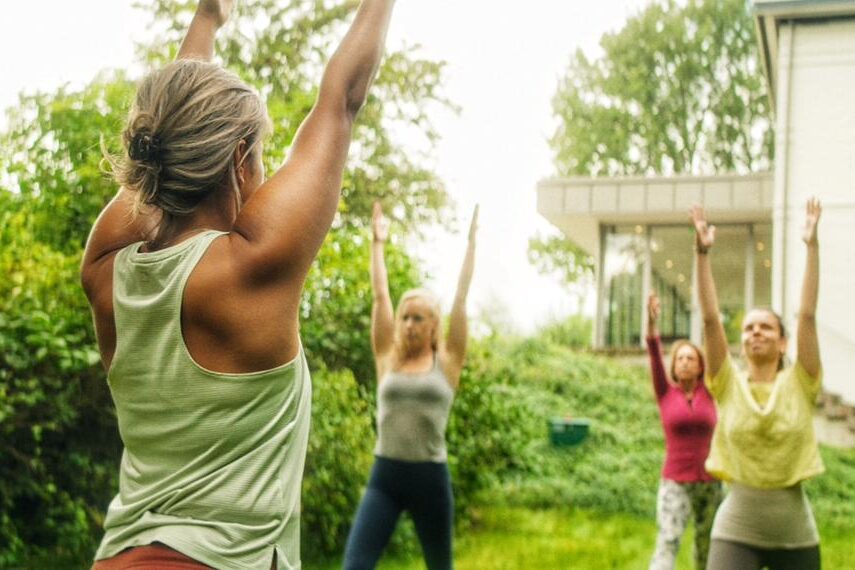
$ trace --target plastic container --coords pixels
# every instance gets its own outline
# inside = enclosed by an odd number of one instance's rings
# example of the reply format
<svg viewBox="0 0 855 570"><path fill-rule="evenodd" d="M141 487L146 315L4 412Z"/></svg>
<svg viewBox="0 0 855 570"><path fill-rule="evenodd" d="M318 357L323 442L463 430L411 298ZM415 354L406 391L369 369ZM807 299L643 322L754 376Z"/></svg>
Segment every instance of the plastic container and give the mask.
<svg viewBox="0 0 855 570"><path fill-rule="evenodd" d="M548 422L550 443L554 446L559 447L578 445L586 439L589 433L591 421L587 419L559 418L550 418Z"/></svg>

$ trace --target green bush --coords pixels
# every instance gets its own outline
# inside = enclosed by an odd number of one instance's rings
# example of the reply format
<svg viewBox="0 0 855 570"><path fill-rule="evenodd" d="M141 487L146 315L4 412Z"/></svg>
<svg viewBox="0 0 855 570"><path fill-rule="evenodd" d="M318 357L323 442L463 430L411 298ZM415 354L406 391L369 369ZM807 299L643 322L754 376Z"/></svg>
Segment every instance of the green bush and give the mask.
<svg viewBox="0 0 855 570"><path fill-rule="evenodd" d="M91 554L100 532L102 510L114 488L120 447L87 308L76 277L80 256L62 254L34 240L22 213L7 212L3 217L0 237L0 345L0 525L0 566L21 564L27 557L44 552L63 560L86 560Z"/></svg>
<svg viewBox="0 0 855 570"><path fill-rule="evenodd" d="M370 443L374 442L374 434L372 414L351 372L346 370L332 372L321 370L313 374L312 423L302 493L302 542L305 558L320 558L342 552L348 531L369 472L372 460Z"/></svg>

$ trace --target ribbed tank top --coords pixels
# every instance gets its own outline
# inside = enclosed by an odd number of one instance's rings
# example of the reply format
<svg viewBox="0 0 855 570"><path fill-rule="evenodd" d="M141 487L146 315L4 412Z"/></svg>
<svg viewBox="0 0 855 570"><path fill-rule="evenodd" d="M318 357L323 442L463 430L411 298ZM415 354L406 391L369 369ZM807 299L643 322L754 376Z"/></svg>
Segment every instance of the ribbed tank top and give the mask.
<svg viewBox="0 0 855 570"><path fill-rule="evenodd" d="M181 332L182 297L188 277L213 240L223 232L207 231L156 253L140 253L140 242L118 252L114 266L113 297L117 344L108 377L124 448L121 462L119 492L109 505L105 521L105 534L95 559L112 557L127 548L159 542L208 565L223 569L269 568L275 548L280 569L300 569L299 542L300 492L309 430L311 397L310 378L302 347L294 360L270 370L251 373L223 373L206 370L191 358Z"/></svg>
<svg viewBox="0 0 855 570"><path fill-rule="evenodd" d="M422 373L389 372L380 383L378 390L377 432L378 436L374 453L378 456L402 461L443 463L447 461L445 433L454 393L435 356L432 370Z"/></svg>

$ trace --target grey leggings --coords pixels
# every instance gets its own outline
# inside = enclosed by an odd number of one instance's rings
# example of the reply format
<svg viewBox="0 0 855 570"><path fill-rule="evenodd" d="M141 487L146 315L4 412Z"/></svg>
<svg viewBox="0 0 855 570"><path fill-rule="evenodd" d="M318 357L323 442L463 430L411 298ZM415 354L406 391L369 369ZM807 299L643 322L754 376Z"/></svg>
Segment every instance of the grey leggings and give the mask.
<svg viewBox="0 0 855 570"><path fill-rule="evenodd" d="M736 542L713 538L707 565L707 570L759 570L763 568L770 570L819 570L821 567L819 546L793 549L764 549Z"/></svg>

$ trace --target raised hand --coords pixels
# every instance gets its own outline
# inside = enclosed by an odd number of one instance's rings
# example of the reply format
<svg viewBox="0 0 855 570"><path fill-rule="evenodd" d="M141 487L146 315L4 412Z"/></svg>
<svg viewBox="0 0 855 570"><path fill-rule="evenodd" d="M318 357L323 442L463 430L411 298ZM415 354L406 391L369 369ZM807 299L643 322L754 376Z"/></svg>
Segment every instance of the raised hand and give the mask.
<svg viewBox="0 0 855 570"><path fill-rule="evenodd" d="M716 229L714 225L709 225L706 220L704 209L700 206L695 205L690 210L690 218L694 225L696 232L696 247L699 253L704 253L713 246L714 242Z"/></svg>
<svg viewBox="0 0 855 570"><path fill-rule="evenodd" d="M479 206L477 203L474 208L470 224L468 235L468 239L470 244L474 244L477 231L479 210Z"/></svg>
<svg viewBox="0 0 855 570"><path fill-rule="evenodd" d="M821 215L822 209L819 199L815 197L811 197L806 204L806 215L805 224L802 237L803 241L808 245L815 245L818 243L817 232L818 222Z"/></svg>
<svg viewBox="0 0 855 570"><path fill-rule="evenodd" d="M651 325L655 325L658 321L660 314L661 309L660 302L656 293L655 292L651 292L648 298L647 311L648 309L648 321Z"/></svg>
<svg viewBox="0 0 855 570"><path fill-rule="evenodd" d="M389 225L389 221L383 214L381 205L379 201L375 201L373 205L372 218L372 229L374 242L384 242L388 240Z"/></svg>
<svg viewBox="0 0 855 570"><path fill-rule="evenodd" d="M228 19L234 4L234 0L200 0L197 10L199 14L210 17L220 28Z"/></svg>

